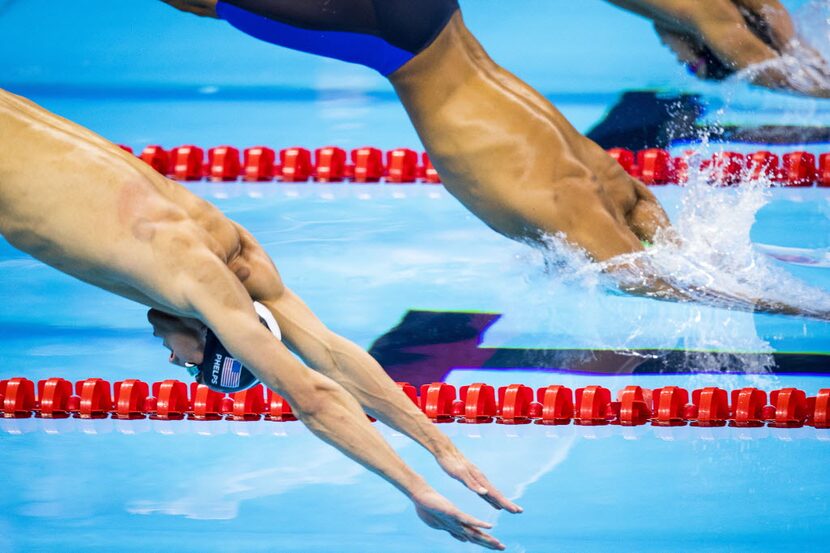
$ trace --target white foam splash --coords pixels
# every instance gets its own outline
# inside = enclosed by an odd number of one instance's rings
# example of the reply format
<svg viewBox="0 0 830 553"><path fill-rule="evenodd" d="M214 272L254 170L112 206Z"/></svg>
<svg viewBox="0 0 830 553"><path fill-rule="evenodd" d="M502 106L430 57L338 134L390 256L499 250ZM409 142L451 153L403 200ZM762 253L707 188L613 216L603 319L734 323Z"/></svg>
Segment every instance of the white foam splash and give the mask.
<svg viewBox="0 0 830 553"><path fill-rule="evenodd" d="M648 284L656 276L685 293L688 299L720 307L750 310L754 308L804 315L830 320L830 295L799 280L771 262L769 258L754 247L750 233L759 210L769 202L771 182L764 178L752 179L748 169L735 187L715 188L711 184L713 169L692 172L681 202L680 214L674 226L679 240L659 236L653 246L645 251L624 256L630 270L623 273L618 281L623 288ZM696 166L694 158L689 165Z"/></svg>
<svg viewBox="0 0 830 553"><path fill-rule="evenodd" d="M752 82L765 73L774 74L786 80L787 88L806 95L825 95L830 92L830 27L830 2L814 0L804 5L793 14L793 20L797 30L797 36L786 45L780 55L768 61L752 65L736 73L735 79Z"/></svg>
<svg viewBox="0 0 830 553"><path fill-rule="evenodd" d="M616 337L624 344L637 344L642 339L641 327L653 331L655 313L660 313L659 333L664 347L714 351L721 349L759 353L772 353L771 346L757 335L749 312L771 310L830 320L830 294L799 280L778 265L751 242L750 233L758 212L770 201L772 183L766 179L749 179L749 172L733 187L715 187L710 184L712 169L691 173L689 183L684 189L674 227L677 238L658 237L652 247L640 252L618 257L606 263L593 263L583 251L569 244L563 236L551 236L546 239L547 248L542 254L546 271L542 277L554 281L544 286L546 302L553 296L562 297L561 286L582 288L587 300L601 301L604 294L624 295L626 290L649 288L656 278L683 292L688 309L675 309L649 302L618 307L608 302L603 303L606 316L616 316L608 312L616 308L626 310L618 315L630 319L632 330L628 337ZM762 372L773 363L772 359L756 359L751 367L742 367L739 358L725 354L723 360L705 356L691 361L697 370L707 370L699 364L712 364L713 373L727 366L749 372ZM704 139L698 152L690 161L690 166L697 166L699 159L711 156L711 149ZM532 277L527 286L539 291L540 283ZM624 271L607 271L610 264L627 267ZM525 261L538 266L537 258ZM663 297L659 292L645 296ZM723 309L706 309L701 304Z"/></svg>
<svg viewBox="0 0 830 553"><path fill-rule="evenodd" d="M810 43L826 60L830 60L830 4L825 0L813 0L800 7L793 15L794 22L800 36L805 37Z"/></svg>

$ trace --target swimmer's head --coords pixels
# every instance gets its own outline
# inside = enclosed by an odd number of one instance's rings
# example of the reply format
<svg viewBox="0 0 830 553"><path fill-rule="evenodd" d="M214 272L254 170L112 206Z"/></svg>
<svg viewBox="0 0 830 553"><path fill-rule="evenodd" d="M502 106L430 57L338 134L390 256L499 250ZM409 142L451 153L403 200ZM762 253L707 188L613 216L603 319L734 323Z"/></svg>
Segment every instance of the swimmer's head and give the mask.
<svg viewBox="0 0 830 553"><path fill-rule="evenodd" d="M154 335L162 338L165 346L171 351L170 362L186 368L188 372L198 383L203 384L218 392L231 393L247 389L259 383L257 377L228 351L213 332L198 320L174 316L151 308L148 314L148 319L154 328ZM279 327L271 312L261 304L254 302L254 306L261 323L268 328L277 340L282 339Z"/></svg>
<svg viewBox="0 0 830 553"><path fill-rule="evenodd" d="M203 360L207 328L198 320L174 316L152 308L148 313L148 320L154 328L154 336L162 338L164 346L171 351L169 362L184 367L188 364L200 364Z"/></svg>

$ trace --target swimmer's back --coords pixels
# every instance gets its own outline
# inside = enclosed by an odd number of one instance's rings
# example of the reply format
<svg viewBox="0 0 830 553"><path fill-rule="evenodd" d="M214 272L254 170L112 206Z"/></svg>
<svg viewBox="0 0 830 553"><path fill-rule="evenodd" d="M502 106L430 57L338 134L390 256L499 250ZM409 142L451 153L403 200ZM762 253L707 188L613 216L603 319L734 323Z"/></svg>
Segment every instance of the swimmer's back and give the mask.
<svg viewBox="0 0 830 553"><path fill-rule="evenodd" d="M177 247L183 250L197 244L205 246L222 258L232 257L239 249L239 235L234 226L218 210L177 183L168 180L138 160L92 132L48 112L21 97L0 90L0 207L0 234L18 248L78 278L112 291L121 274L149 272L159 249Z"/></svg>

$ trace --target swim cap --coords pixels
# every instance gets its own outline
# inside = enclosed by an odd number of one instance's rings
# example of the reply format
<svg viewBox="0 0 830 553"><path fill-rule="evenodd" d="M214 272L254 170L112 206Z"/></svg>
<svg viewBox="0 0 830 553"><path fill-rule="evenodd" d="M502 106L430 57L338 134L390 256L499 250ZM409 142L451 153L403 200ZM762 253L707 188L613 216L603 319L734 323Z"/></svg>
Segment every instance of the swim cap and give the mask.
<svg viewBox="0 0 830 553"><path fill-rule="evenodd" d="M242 363L233 357L219 340L211 329L207 328L205 347L203 353L203 361L199 364L187 364L186 366L190 374L199 382L218 392L231 393L245 390L257 384L258 380ZM260 303L254 301L254 307L262 324L268 328L277 339L281 341L281 334L278 324L270 311Z"/></svg>

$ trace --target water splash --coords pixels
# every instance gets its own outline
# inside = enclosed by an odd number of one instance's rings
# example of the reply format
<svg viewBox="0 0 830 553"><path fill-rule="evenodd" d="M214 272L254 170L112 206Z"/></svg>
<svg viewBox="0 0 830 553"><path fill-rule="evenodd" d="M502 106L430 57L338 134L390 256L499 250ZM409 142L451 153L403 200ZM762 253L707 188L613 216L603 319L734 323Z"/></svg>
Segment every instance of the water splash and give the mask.
<svg viewBox="0 0 830 553"><path fill-rule="evenodd" d="M819 94L825 96L830 93L830 27L830 2L813 0L804 5L792 15L797 32L797 36L784 46L778 56L770 60L750 66L736 73L735 79L752 83L764 75L774 75L776 80L784 80L788 88L796 92L807 95Z"/></svg>
<svg viewBox="0 0 830 553"><path fill-rule="evenodd" d="M805 37L808 42L823 56L825 60L830 60L830 4L825 0L812 0L797 10L793 15L794 22L800 36Z"/></svg>
<svg viewBox="0 0 830 553"><path fill-rule="evenodd" d="M581 347L600 347L614 344L614 349L630 353L645 347L686 351L681 366L666 367L671 372L719 373L753 373L765 378L775 366L774 348L758 334L752 312L766 308L826 319L830 318L830 294L801 281L779 266L751 242L750 233L759 211L770 201L773 184L766 178L751 178L752 167L734 187L716 187L711 184L717 169L710 167L704 170L693 171L679 201L679 215L675 217L674 236L658 236L651 248L602 263L593 262L582 250L570 245L562 235L547 237L547 249L542 252L545 269L543 277L555 281L546 286L542 301L558 298L555 309L561 311L568 295L562 292L563 287L582 288L581 298L593 304L577 310L586 317L593 312L602 312L595 337L581 325ZM683 292L685 303L613 301L630 290L648 288L658 279ZM701 159L709 158L713 149L704 138L697 152L690 156L690 167L699 167ZM610 264L627 267L624 271L608 271ZM744 356L729 352L750 352L758 355ZM530 286L536 291L540 285L538 279ZM764 379L756 384L774 385ZM555 320L557 313L551 310L551 320ZM661 294L655 293L650 295L661 300ZM607 320L615 321L609 328Z"/></svg>
<svg viewBox="0 0 830 553"><path fill-rule="evenodd" d="M723 308L770 311L801 315L830 320L830 295L799 280L777 266L752 244L750 233L758 212L770 201L770 189L773 185L767 178L751 178L752 168L746 170L735 187L714 187L710 184L717 168L710 168L692 172L681 201L680 214L675 223L676 236L659 236L652 247L644 251L613 259L615 265L623 265L629 269L621 273L617 281L622 289L652 286L656 277L682 293L685 299ZM690 160L690 166L698 166L701 153L695 153Z"/></svg>

